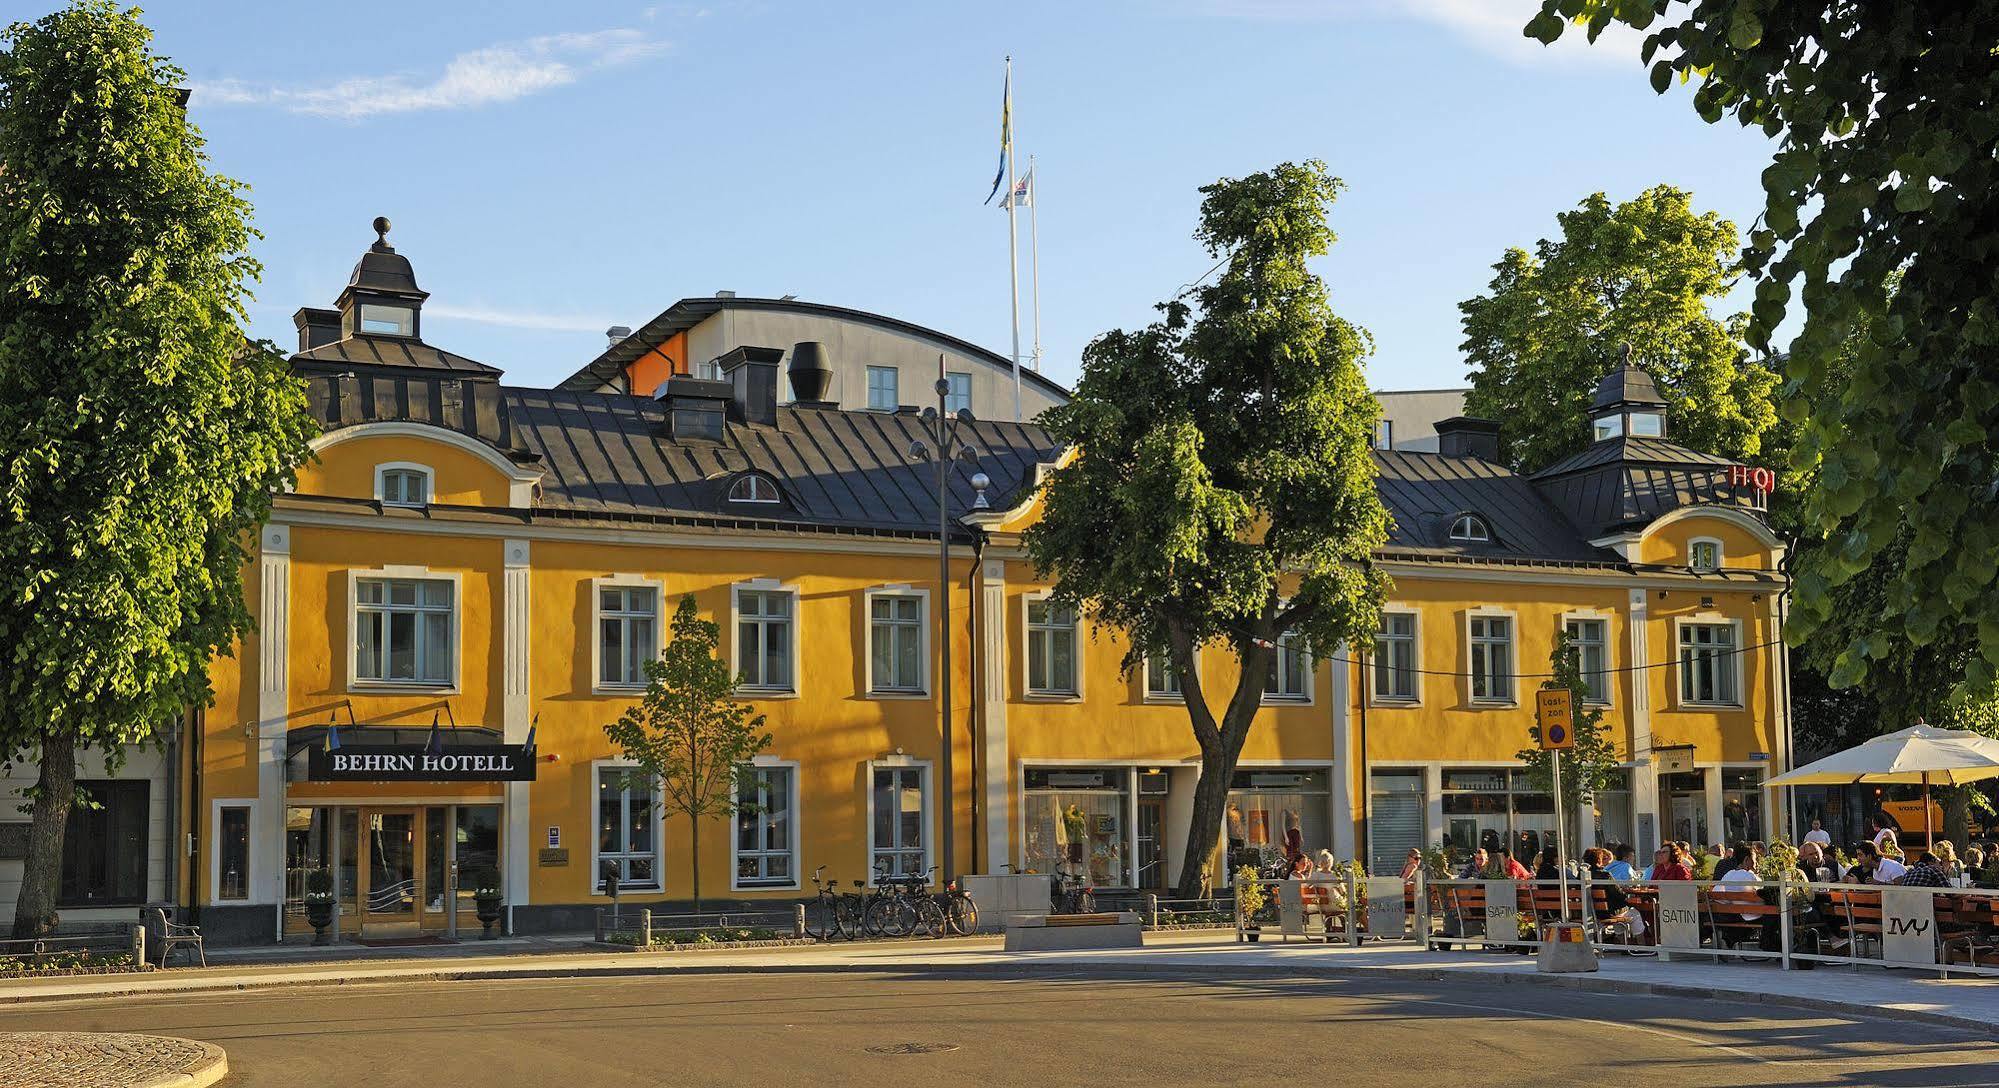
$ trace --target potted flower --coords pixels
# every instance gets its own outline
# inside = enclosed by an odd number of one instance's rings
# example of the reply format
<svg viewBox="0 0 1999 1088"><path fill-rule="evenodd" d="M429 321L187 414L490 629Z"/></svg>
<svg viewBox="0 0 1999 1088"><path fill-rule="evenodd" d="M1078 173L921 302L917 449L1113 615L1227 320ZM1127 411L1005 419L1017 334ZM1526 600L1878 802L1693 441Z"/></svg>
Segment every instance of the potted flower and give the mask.
<svg viewBox="0 0 1999 1088"><path fill-rule="evenodd" d="M1269 898L1258 871L1252 866L1244 865L1235 873L1236 908L1248 941L1254 943L1259 941L1261 920L1259 916L1268 904Z"/></svg>
<svg viewBox="0 0 1999 1088"><path fill-rule="evenodd" d="M307 920L314 930L314 945L323 945L327 943L327 931L333 922L335 906L332 877L328 871L322 868L309 871L305 877L304 907Z"/></svg>
<svg viewBox="0 0 1999 1088"><path fill-rule="evenodd" d="M477 916L482 926L482 939L489 940L495 938L494 927L501 917L504 896L499 871L491 866L481 866L472 872L473 894Z"/></svg>

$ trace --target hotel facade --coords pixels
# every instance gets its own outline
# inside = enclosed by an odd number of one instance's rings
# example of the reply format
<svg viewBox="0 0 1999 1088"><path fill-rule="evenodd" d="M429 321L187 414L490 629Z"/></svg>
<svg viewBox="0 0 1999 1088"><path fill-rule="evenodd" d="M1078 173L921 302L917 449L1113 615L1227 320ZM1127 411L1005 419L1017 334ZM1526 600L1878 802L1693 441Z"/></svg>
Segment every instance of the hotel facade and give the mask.
<svg viewBox="0 0 1999 1088"><path fill-rule="evenodd" d="M683 903L691 897L689 822L666 818L603 732L635 699L682 597L722 627L722 651L776 740L737 783L755 811L698 825L706 900L797 899L820 867L840 880L937 866L948 833L960 872L1046 871L1077 857L1100 889L1164 889L1178 877L1199 763L1184 705L1164 669L1123 673L1121 640L1051 602L1021 547L1037 480L1062 454L1032 423L968 423L979 461L955 468L948 491L950 583L940 592L934 468L910 456L922 419L906 407L852 408L825 399L831 372L823 347L719 342L717 358L688 359L685 322L655 321L552 390L509 386L497 370L425 342L417 278L383 236L362 257L333 311L301 310L297 368L323 429L309 463L258 534L245 589L258 631L213 665L215 700L186 721L174 801L174 895L215 939L261 942L303 935L306 874L331 873L344 937L475 931L470 873L498 869L513 931L585 928L614 874L624 903ZM1592 445L1531 479L1499 466L1495 424L1446 419L1435 452L1378 450L1379 486L1396 526L1380 559L1395 581L1374 645L1319 652L1284 643L1238 770L1221 851L1234 863L1274 849L1294 826L1309 846L1391 867L1411 845L1536 847L1555 825L1552 802L1527 788L1513 754L1527 743L1532 695L1561 631L1572 635L1623 763L1617 787L1581 806L1588 837L1637 843L1771 836L1778 824L1759 783L1789 762L1779 640L1782 549L1761 518L1762 493L1741 466L1672 445L1663 403L1642 371L1625 367L1596 390ZM948 668L954 726L948 811L938 702ZM1198 663L1211 690L1233 688L1233 658L1211 646ZM947 594L952 654L938 653L939 593Z"/></svg>

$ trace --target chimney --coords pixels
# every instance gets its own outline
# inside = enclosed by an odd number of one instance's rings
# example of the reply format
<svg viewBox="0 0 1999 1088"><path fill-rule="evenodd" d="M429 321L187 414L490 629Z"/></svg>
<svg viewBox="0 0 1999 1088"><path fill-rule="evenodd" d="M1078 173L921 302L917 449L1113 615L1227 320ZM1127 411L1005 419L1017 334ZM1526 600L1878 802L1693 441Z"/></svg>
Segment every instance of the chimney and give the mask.
<svg viewBox="0 0 1999 1088"><path fill-rule="evenodd" d="M832 406L825 398L833 377L829 353L823 343L810 341L794 343L787 372L791 386L793 403L817 407Z"/></svg>
<svg viewBox="0 0 1999 1088"><path fill-rule="evenodd" d="M341 315L340 310L302 307L294 313L293 318L299 337L299 353L341 339Z"/></svg>
<svg viewBox="0 0 1999 1088"><path fill-rule="evenodd" d="M615 347L623 340L631 336L633 331L629 326L615 325L608 328L606 332L608 343L607 347Z"/></svg>
<svg viewBox="0 0 1999 1088"><path fill-rule="evenodd" d="M713 296L717 299L733 299L737 297L737 292L733 290L717 290Z"/></svg>
<svg viewBox="0 0 1999 1088"><path fill-rule="evenodd" d="M1464 416L1459 416L1439 421L1436 425L1439 443L1438 450L1444 456L1478 459L1494 463L1500 463L1500 442L1501 424L1496 421Z"/></svg>
<svg viewBox="0 0 1999 1088"><path fill-rule="evenodd" d="M741 422L771 425L776 423L778 364L783 354L780 349L742 345L721 356L716 362L723 381L731 387L730 415Z"/></svg>
<svg viewBox="0 0 1999 1088"><path fill-rule="evenodd" d="M660 385L653 396L666 410L666 435L677 442L697 441L719 443L725 440L731 393L729 385L725 382L705 380L683 375L673 375Z"/></svg>

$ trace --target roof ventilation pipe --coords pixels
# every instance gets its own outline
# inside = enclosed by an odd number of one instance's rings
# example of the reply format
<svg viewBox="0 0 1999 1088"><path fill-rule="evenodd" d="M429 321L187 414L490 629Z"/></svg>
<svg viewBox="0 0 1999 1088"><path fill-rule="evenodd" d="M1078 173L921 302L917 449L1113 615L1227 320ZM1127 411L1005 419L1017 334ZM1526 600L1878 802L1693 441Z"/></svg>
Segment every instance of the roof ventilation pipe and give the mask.
<svg viewBox="0 0 1999 1088"><path fill-rule="evenodd" d="M833 376L829 353L823 343L814 341L794 343L787 371L794 402L814 405L823 404Z"/></svg>

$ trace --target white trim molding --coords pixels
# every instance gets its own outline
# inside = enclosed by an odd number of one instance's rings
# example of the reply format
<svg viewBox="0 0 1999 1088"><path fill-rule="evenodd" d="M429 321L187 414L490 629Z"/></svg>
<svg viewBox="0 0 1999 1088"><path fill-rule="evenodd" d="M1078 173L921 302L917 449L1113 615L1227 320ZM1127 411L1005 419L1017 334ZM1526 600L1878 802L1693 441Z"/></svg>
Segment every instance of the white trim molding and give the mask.
<svg viewBox="0 0 1999 1088"><path fill-rule="evenodd" d="M1671 704L1675 710L1707 711L1748 709L1745 687L1747 675L1743 659L1745 654L1744 625L1741 619L1714 612L1702 612L1691 615L1672 617L1672 664ZM1733 673L1734 699L1723 701L1691 700L1683 697L1685 661L1682 651L1682 630L1689 626L1726 626L1731 628L1733 644L1730 652L1723 656Z"/></svg>
<svg viewBox="0 0 1999 1088"><path fill-rule="evenodd" d="M259 643L258 718L253 731L257 777L257 798L251 816L251 901L275 904L274 936L282 936L284 839L261 828L260 813L282 813L287 791L286 764L289 717L291 525L269 523L260 529L258 635Z"/></svg>
<svg viewBox="0 0 1999 1088"><path fill-rule="evenodd" d="M431 504L436 495L435 471L429 466L418 462L394 461L379 463L375 467L373 477L373 498L387 506L407 508L423 508ZM401 501L390 502L386 497L386 475L390 472L410 472L420 475L424 482L423 487L424 501L416 503Z"/></svg>
<svg viewBox="0 0 1999 1088"><path fill-rule="evenodd" d="M524 744L532 724L532 545L527 539L509 538L502 542L503 570L503 736L508 743ZM504 788L503 879L506 885L507 929L513 933L512 908L531 902L530 782L507 782Z"/></svg>
<svg viewBox="0 0 1999 1088"><path fill-rule="evenodd" d="M385 565L375 569L350 569L346 571L346 605L345 692L350 693L408 693L459 694L463 655L462 642L464 609L462 575L456 571L438 571L422 565ZM451 590L449 677L441 682L360 679L358 674L358 584L361 580L393 579L449 582Z"/></svg>
<svg viewBox="0 0 1999 1088"><path fill-rule="evenodd" d="M733 583L730 587L729 657L731 676L738 681L735 690L738 697L748 699L774 699L797 698L801 689L800 664L800 647L802 628L802 596L796 584L783 583L776 579L758 578ZM740 637L741 629L740 596L745 592L787 594L791 600L789 620L790 632L788 641L789 669L788 683L781 685L745 685L739 682L742 674Z"/></svg>
<svg viewBox="0 0 1999 1088"><path fill-rule="evenodd" d="M874 699L928 699L933 688L936 664L932 657L931 630L931 590L903 584L887 584L864 589L861 622L861 691L864 697ZM915 598L918 602L918 684L914 687L876 688L873 667L873 651L874 633L873 604L876 598Z"/></svg>
<svg viewBox="0 0 1999 1088"><path fill-rule="evenodd" d="M1376 691L1375 674L1379 659L1380 631L1371 639L1366 667L1362 671L1362 694L1370 707L1397 709L1420 707L1423 703L1424 678L1423 669L1423 624L1421 610L1412 603L1391 601L1384 603L1380 611L1384 619L1390 615L1408 615L1412 621L1412 697L1382 696Z"/></svg>
<svg viewBox="0 0 1999 1088"><path fill-rule="evenodd" d="M931 760L904 756L883 756L867 761L864 783L865 816L867 829L867 851L864 862L870 884L876 871L875 858L877 847L874 796L875 771L891 769L903 770L914 769L918 772L922 805L921 824L923 835L923 869L928 870L936 864L935 857L939 829L935 826L936 804L933 764Z"/></svg>
<svg viewBox="0 0 1999 1088"><path fill-rule="evenodd" d="M1522 636L1517 610L1481 605L1464 609L1461 614L1460 631L1464 648L1462 656L1464 706L1475 709L1502 709L1520 706ZM1471 621L1475 618L1504 618L1508 620L1508 698L1476 697L1473 686Z"/></svg>
<svg viewBox="0 0 1999 1088"><path fill-rule="evenodd" d="M586 826L582 833L589 838L590 864L585 874L587 896L598 899L610 898L599 885L601 839L596 829L599 818L599 793L604 769L632 770L639 766L635 761L623 758L592 759L588 786L589 800ZM621 885L621 895L626 887L636 892L665 894L668 887L666 880L665 817L662 807L655 801L652 806L652 855L655 880L652 886ZM658 787L656 782L652 793L657 797Z"/></svg>
<svg viewBox="0 0 1999 1088"><path fill-rule="evenodd" d="M1584 699L1587 705L1600 708L1610 708L1616 705L1616 682L1620 674L1617 670L1615 651L1614 628L1616 618L1613 613L1592 607L1571 608L1560 613L1557 619L1557 636L1566 631L1569 623L1576 620L1599 621L1604 625L1602 678L1605 698L1601 700Z"/></svg>
<svg viewBox="0 0 1999 1088"><path fill-rule="evenodd" d="M654 657L663 649L667 625L665 617L665 601L662 580L631 573L613 573L590 578L590 606L591 624L588 632L590 668L589 689L592 694L626 696L647 690L648 682L643 676L629 682L608 682L602 679L602 590L609 588L622 589L652 589L654 601L653 634Z"/></svg>
<svg viewBox="0 0 1999 1088"><path fill-rule="evenodd" d="M787 770L787 828L790 878L788 882L758 882L746 884L740 880L740 837L737 823L742 817L740 813L729 821L731 892L800 891L802 886L802 855L801 836L803 828L800 805L800 765L798 761L758 755L744 769L753 771Z"/></svg>
<svg viewBox="0 0 1999 1088"><path fill-rule="evenodd" d="M490 445L457 431L430 424L411 421L378 421L339 428L315 437L308 445L315 454L350 440L379 437L407 437L436 441L476 457L507 479L509 484L509 506L519 508L532 506L534 486L543 478L541 470L524 468L511 461Z"/></svg>
<svg viewBox="0 0 1999 1088"><path fill-rule="evenodd" d="M1071 689L1051 688L1038 691L1031 686L1031 639L1033 628L1028 614L1031 604L1048 601L1053 593L1045 588L1022 593L1019 597L1020 605L1018 628L1021 650L1018 667L1018 678L1023 699L1032 702L1063 703L1080 703L1084 700L1087 670L1083 659L1084 647L1083 619L1080 610L1074 610ZM1045 625L1052 629L1055 625Z"/></svg>
<svg viewBox="0 0 1999 1088"><path fill-rule="evenodd" d="M1697 536L1688 539L1686 555L1688 568L1699 574L1706 574L1720 571L1726 564L1726 551L1724 543L1720 538L1711 536ZM1712 545L1714 549L1714 563L1710 566L1704 566L1696 563L1696 551L1703 544Z"/></svg>

